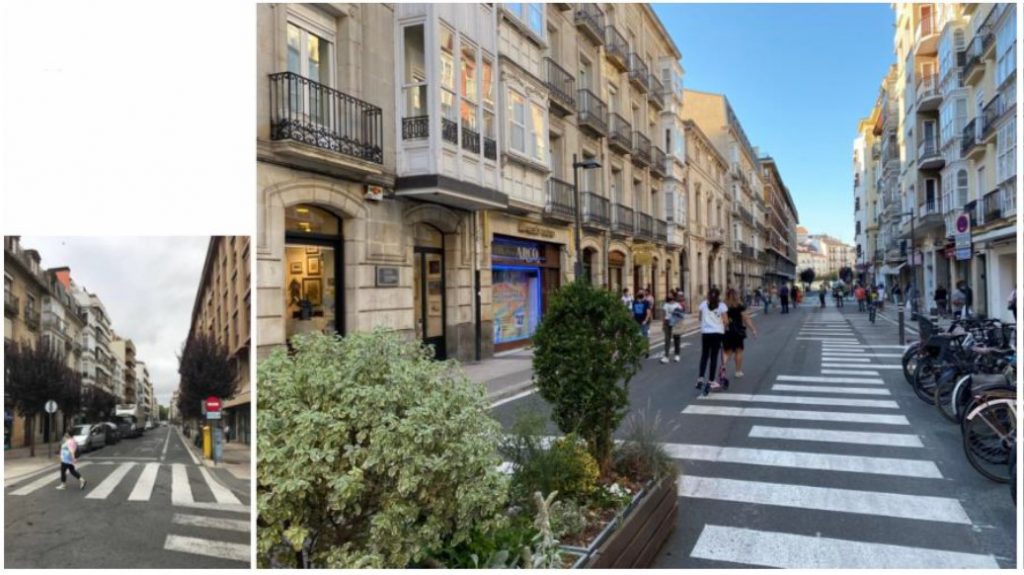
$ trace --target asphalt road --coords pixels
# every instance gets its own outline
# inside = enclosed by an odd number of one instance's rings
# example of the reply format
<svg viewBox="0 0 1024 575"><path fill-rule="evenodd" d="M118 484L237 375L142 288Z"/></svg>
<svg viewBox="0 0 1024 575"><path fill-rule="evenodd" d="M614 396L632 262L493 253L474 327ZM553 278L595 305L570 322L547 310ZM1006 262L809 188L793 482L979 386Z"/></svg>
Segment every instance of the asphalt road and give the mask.
<svg viewBox="0 0 1024 575"><path fill-rule="evenodd" d="M725 568L762 567L815 568L874 568L1013 567L1016 563L1015 509L1006 485L990 482L975 471L965 459L958 428L917 398L901 376L896 324L881 319L873 326L853 303L838 311L830 303L824 311L805 303L788 316L773 311L755 318L760 337L747 340L744 379L733 379L729 391L701 398L694 389L700 352L698 336L687 337L681 364L661 365L651 358L630 384L632 412L660 413L664 440L681 469L679 522L654 565L660 568ZM549 412L547 404L535 394L494 407L493 413L507 429L519 410Z"/></svg>
<svg viewBox="0 0 1024 575"><path fill-rule="evenodd" d="M139 438L127 439L83 455L80 459L80 473L88 481L83 491L69 475L66 491L58 491L59 469L57 465L5 486L5 568L246 568L250 563L250 538L249 485L222 470L203 468L190 454L176 428L168 426L149 431Z"/></svg>

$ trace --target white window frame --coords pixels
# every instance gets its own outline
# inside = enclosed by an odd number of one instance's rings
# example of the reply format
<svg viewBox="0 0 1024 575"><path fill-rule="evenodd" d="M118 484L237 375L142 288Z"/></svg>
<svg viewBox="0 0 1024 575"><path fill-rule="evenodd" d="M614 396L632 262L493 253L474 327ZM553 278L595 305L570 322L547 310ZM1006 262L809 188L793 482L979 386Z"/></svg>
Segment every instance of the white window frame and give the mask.
<svg viewBox="0 0 1024 575"><path fill-rule="evenodd" d="M400 40L402 49L399 56L401 61L399 73L401 78L401 105L400 112L405 118L407 99L406 93L411 90L423 88L425 95L425 100L422 107L423 115L429 116L430 110L429 104L430 100L429 91L428 73L429 63L429 52L427 42L427 24L424 22L408 23L401 27ZM405 48L405 33L408 28L412 28L418 26L423 27L423 46L424 68L422 71L423 77L422 81L410 82L406 81L406 72L409 65L404 55L408 52Z"/></svg>
<svg viewBox="0 0 1024 575"><path fill-rule="evenodd" d="M507 116L509 125L508 132L507 150L518 154L522 156L527 157L528 142L529 138L529 130L527 126L527 121L529 101L526 96L513 88L509 87L507 91L507 103L508 112ZM515 111L513 107L515 104L513 96L517 96L521 101L523 113L521 122L517 121ZM513 135L517 129L522 131L522 148L517 148L514 144L513 139Z"/></svg>
<svg viewBox="0 0 1024 575"><path fill-rule="evenodd" d="M1008 119L1004 125L999 128L997 136L997 182L1002 183L1016 175L1016 118L1015 116Z"/></svg>
<svg viewBox="0 0 1024 575"><path fill-rule="evenodd" d="M546 8L544 3L511 3L503 5L507 12L515 17L522 26L542 42L546 42L547 36L547 31ZM530 17L535 14L540 17L538 29L536 29L532 26Z"/></svg>

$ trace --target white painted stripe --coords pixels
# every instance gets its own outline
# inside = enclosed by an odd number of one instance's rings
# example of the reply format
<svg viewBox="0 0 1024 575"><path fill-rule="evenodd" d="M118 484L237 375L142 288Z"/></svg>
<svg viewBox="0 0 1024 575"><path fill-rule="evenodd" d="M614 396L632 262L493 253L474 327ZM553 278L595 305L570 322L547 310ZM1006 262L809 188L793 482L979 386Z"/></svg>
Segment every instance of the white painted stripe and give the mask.
<svg viewBox="0 0 1024 575"><path fill-rule="evenodd" d="M856 343L856 340L831 340L833 339L826 340L822 338L818 337L797 337L796 340L813 341L829 341L833 343L841 342Z"/></svg>
<svg viewBox="0 0 1024 575"><path fill-rule="evenodd" d="M172 505L186 505L194 502L190 485L188 480L186 468L184 464L176 463L172 465Z"/></svg>
<svg viewBox="0 0 1024 575"><path fill-rule="evenodd" d="M833 357L863 357L886 358L901 358L902 354L875 353L869 352L862 352L832 349L830 350L823 350L823 354L827 354Z"/></svg>
<svg viewBox="0 0 1024 575"><path fill-rule="evenodd" d="M85 496L86 499L106 499L134 466L135 462L127 462L119 465L96 487Z"/></svg>
<svg viewBox="0 0 1024 575"><path fill-rule="evenodd" d="M849 378L837 377L815 376L791 375L780 375L776 377L776 381L806 382L817 383L840 383L863 384L876 384L880 385L884 383L882 379L878 378Z"/></svg>
<svg viewBox="0 0 1024 575"><path fill-rule="evenodd" d="M172 433L170 428L168 428L166 434L165 441L160 459L160 461L164 461L166 457L167 450Z"/></svg>
<svg viewBox="0 0 1024 575"><path fill-rule="evenodd" d="M243 504L236 505L201 502L193 502L189 503L183 503L175 504L176 506L188 508L215 511L221 511L248 514L251 512L251 508L247 505Z"/></svg>
<svg viewBox="0 0 1024 575"><path fill-rule="evenodd" d="M534 387L527 390L511 396L499 400L491 404L492 409L505 404L528 396L533 394L537 392L537 388Z"/></svg>
<svg viewBox="0 0 1024 575"><path fill-rule="evenodd" d="M857 395L882 395L886 396L890 395L889 389L881 388L854 387L838 386L798 385L784 384L777 384L772 386L771 391L778 391L802 392L815 393L833 393Z"/></svg>
<svg viewBox="0 0 1024 575"><path fill-rule="evenodd" d="M51 485L56 488L60 483L59 478L59 467L52 472L49 472L34 481L23 486L9 493L9 495L20 496L28 495L36 491L41 488ZM84 462L75 466L77 471L85 467L90 465L90 462ZM68 474L69 478L73 481L75 479Z"/></svg>
<svg viewBox="0 0 1024 575"><path fill-rule="evenodd" d="M236 504L240 504L240 502L231 491L216 481L205 467L200 467L199 470L211 492L212 492L217 503Z"/></svg>
<svg viewBox="0 0 1024 575"><path fill-rule="evenodd" d="M822 368L865 368L874 369L903 370L901 365L864 364L848 363L828 363L822 362Z"/></svg>
<svg viewBox="0 0 1024 575"><path fill-rule="evenodd" d="M851 513L970 525L971 521L958 500L950 498L819 487L718 478L702 477L684 474L679 482L679 496L757 504Z"/></svg>
<svg viewBox="0 0 1024 575"><path fill-rule="evenodd" d="M250 532L250 522L245 520L238 520L204 516L175 513L172 519L172 523L180 525L244 532Z"/></svg>
<svg viewBox="0 0 1024 575"><path fill-rule="evenodd" d="M148 501L151 497L158 471L160 467L160 463L153 462L147 463L128 499L130 501Z"/></svg>
<svg viewBox="0 0 1024 575"><path fill-rule="evenodd" d="M880 375L878 371L862 370L824 369L823 369L820 372L824 375L853 375L874 376L878 376Z"/></svg>
<svg viewBox="0 0 1024 575"><path fill-rule="evenodd" d="M167 535L164 546L164 550L175 551L224 559L241 562L250 563L250 552L248 544L242 544L173 535Z"/></svg>
<svg viewBox="0 0 1024 575"><path fill-rule="evenodd" d="M198 458L184 437L182 432L179 427L175 426L175 430L184 450L188 453L194 464L198 465L200 462Z"/></svg>
<svg viewBox="0 0 1024 575"><path fill-rule="evenodd" d="M851 358L843 357L838 357L830 355L826 351L822 356L823 361L828 360L842 361L846 361L858 363L868 363L874 361L870 358L850 357Z"/></svg>
<svg viewBox="0 0 1024 575"><path fill-rule="evenodd" d="M809 421L822 421L864 423L895 425L909 425L908 419L901 415L873 414L863 413L831 412L758 408L708 405L689 405L681 413L685 415L712 415L777 419L787 419Z"/></svg>
<svg viewBox="0 0 1024 575"><path fill-rule="evenodd" d="M829 397L797 396L784 395L756 394L717 393L707 396L699 396L698 401L727 401L769 403L782 403L798 405L836 406L853 407L862 407L896 409L898 405L895 401L889 400L865 399L853 399Z"/></svg>
<svg viewBox="0 0 1024 575"><path fill-rule="evenodd" d="M844 431L816 428L805 428L779 427L754 425L749 433L749 437L789 440L822 442L869 445L876 446L880 445L902 447L924 448L918 435L909 434L848 431Z"/></svg>
<svg viewBox="0 0 1024 575"><path fill-rule="evenodd" d="M754 530L745 528L706 525L690 555L694 558L775 568L820 570L829 569L998 569L999 565L993 556L887 544L852 541L833 538Z"/></svg>
<svg viewBox="0 0 1024 575"><path fill-rule="evenodd" d="M942 475L934 462L925 460L845 455L777 450L706 445L678 444L662 444L669 455L675 459L730 463L803 469L934 479L941 479Z"/></svg>

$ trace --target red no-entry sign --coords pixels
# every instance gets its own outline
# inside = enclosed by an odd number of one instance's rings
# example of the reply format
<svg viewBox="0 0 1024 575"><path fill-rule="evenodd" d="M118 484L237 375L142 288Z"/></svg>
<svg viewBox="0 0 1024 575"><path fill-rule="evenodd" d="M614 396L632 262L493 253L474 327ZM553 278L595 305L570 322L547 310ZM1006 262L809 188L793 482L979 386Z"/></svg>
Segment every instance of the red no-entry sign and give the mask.
<svg viewBox="0 0 1024 575"><path fill-rule="evenodd" d="M206 410L208 413L213 412L219 412L221 409L221 401L218 397L210 396L205 401Z"/></svg>

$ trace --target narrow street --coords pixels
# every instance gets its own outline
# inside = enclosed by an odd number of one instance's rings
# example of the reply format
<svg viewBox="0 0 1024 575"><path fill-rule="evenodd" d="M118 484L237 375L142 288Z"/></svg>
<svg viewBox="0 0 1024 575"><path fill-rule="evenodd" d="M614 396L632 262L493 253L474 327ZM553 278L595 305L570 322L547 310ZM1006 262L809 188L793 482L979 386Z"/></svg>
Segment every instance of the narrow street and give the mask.
<svg viewBox="0 0 1024 575"><path fill-rule="evenodd" d="M243 568L250 564L250 539L249 482L235 478L224 470L203 467L176 427L160 426L135 439L125 439L81 456L79 468L87 483L83 491L70 475L67 491L58 491L59 465L55 463L43 470L16 479L5 484L5 566L16 568Z"/></svg>
<svg viewBox="0 0 1024 575"><path fill-rule="evenodd" d="M661 568L730 568L755 566L789 568L1004 568L1015 566L1015 510L1007 485L990 482L975 471L965 458L958 429L917 398L902 376L896 324L881 317L873 326L851 301L843 309L813 307L810 298L790 315L781 315L777 308L755 318L760 337L746 339L745 378L733 379L729 390L701 398L694 388L700 351L699 337L689 335L681 364L661 365L652 357L631 384L632 411L660 412L667 449L681 466L679 521L654 566ZM494 413L508 429L518 410L548 410L536 393L496 406Z"/></svg>

